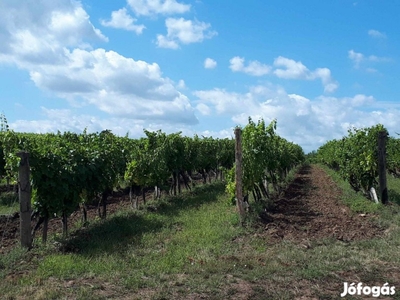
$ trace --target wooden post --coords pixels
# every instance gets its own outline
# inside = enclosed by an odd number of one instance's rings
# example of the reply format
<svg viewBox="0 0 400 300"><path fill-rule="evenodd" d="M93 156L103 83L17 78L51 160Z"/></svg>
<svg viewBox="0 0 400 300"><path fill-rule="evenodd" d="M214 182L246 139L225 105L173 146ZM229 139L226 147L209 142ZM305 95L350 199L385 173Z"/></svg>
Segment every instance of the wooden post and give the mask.
<svg viewBox="0 0 400 300"><path fill-rule="evenodd" d="M19 191L20 213L20 232L21 246L29 249L32 245L31 224L31 197L30 176L29 163L28 159L30 154L26 152L20 152L16 154L21 158L19 166Z"/></svg>
<svg viewBox="0 0 400 300"><path fill-rule="evenodd" d="M236 194L236 200L237 206L239 213L240 221L242 225L245 217L245 212L243 204L243 199L242 176L242 158L241 135L241 129L237 127L235 129L235 172Z"/></svg>
<svg viewBox="0 0 400 300"><path fill-rule="evenodd" d="M388 192L387 188L386 171L386 143L387 135L388 135L386 131L381 131L380 133L379 131L378 142L378 156L379 178L379 187L381 200L382 204L387 204L388 202Z"/></svg>

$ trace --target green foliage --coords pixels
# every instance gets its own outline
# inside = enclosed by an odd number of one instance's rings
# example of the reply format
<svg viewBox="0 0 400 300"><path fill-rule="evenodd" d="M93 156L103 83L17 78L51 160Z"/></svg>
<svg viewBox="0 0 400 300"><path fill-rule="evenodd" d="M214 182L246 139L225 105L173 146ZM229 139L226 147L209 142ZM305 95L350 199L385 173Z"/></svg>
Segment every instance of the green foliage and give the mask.
<svg viewBox="0 0 400 300"><path fill-rule="evenodd" d="M22 141L17 136L14 131L10 130L5 115L1 113L0 118L0 145L2 152L2 157L0 160L0 176L5 175L10 181L14 185L17 181L17 175L19 158L16 154L21 148Z"/></svg>
<svg viewBox="0 0 400 300"><path fill-rule="evenodd" d="M263 196L267 197L269 196L265 182L269 182L273 184L276 189L279 190L279 184L283 182L289 171L298 164L304 161L304 153L301 147L275 134L277 121L273 120L267 127L264 120L259 120L257 124L249 117L249 122L242 131L242 146L243 168L243 189L244 195L254 191L259 196L258 199ZM232 198L235 194L235 183L234 170L231 170L227 178L227 190Z"/></svg>
<svg viewBox="0 0 400 300"><path fill-rule="evenodd" d="M97 194L113 189L124 179L126 184L139 186L143 188L156 185L165 186L171 175L175 178L180 174L197 170L208 172L212 170L216 171L220 168L231 168L234 160L234 145L232 140L224 139L182 137L180 133L166 134L160 130L156 132L145 131L146 137L136 140L126 137L118 137L108 130L89 134L86 130L81 134L71 132L42 134L24 133L17 133L9 129L6 118L3 114L0 119L1 123L0 142L0 176L4 173L12 183L17 181L19 160L17 153L22 150L29 152L29 160L31 171L32 188L35 192L33 206L41 215L49 217L55 215L68 214L75 210L79 203L90 200Z"/></svg>
<svg viewBox="0 0 400 300"><path fill-rule="evenodd" d="M387 159L386 164L387 162L387 171L396 177L400 177L400 139L392 137L388 137L387 148Z"/></svg>
<svg viewBox="0 0 400 300"><path fill-rule="evenodd" d="M376 177L378 176L378 166L377 147L378 133L386 129L380 124L377 125L367 128L358 129L354 128L348 131L348 136L338 140L333 140L328 142L319 148L317 152L317 157L318 161L339 172L342 178L350 183L356 191L362 191L366 196L373 185L377 185Z"/></svg>
<svg viewBox="0 0 400 300"><path fill-rule="evenodd" d="M230 197L228 201L228 204L231 205L235 205L236 202L235 199L236 186L235 181L235 171L236 169L234 165L231 169L226 172L226 180L227 182L225 190L226 192Z"/></svg>
<svg viewBox="0 0 400 300"><path fill-rule="evenodd" d="M3 141L0 137L0 179L4 176L6 175L5 169L6 163L4 154L4 150Z"/></svg>

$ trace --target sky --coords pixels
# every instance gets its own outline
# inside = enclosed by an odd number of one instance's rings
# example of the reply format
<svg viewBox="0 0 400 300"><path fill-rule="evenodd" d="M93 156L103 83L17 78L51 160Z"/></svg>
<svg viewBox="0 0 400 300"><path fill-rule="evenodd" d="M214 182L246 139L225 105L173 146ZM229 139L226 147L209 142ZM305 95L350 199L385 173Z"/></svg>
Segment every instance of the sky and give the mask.
<svg viewBox="0 0 400 300"><path fill-rule="evenodd" d="M351 127L364 127L382 123L393 137L400 131L399 71L400 51L400 0L339 0L331 1L309 0L250 0L246 1L202 0L0 0L0 112L5 114L11 129L20 132L88 131L93 132L109 129L116 134L137 138L145 135L143 130L162 130L168 133L181 131L185 135L211 136L215 138L233 137L234 126L246 126L249 116L255 121L262 118L268 123L277 118L277 134L302 146L306 153L316 149L329 140L343 137Z"/></svg>

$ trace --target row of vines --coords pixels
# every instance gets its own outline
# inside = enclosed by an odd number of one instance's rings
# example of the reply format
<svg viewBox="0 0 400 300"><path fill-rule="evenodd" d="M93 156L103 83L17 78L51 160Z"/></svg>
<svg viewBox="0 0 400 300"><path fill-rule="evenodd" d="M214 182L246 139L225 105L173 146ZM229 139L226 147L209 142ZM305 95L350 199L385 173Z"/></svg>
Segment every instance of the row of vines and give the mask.
<svg viewBox="0 0 400 300"><path fill-rule="evenodd" d="M371 127L358 129L354 128L349 130L348 135L339 140L337 139L329 141L318 149L315 155L316 161L320 162L337 171L343 179L350 183L354 190L363 193L366 197L371 198L370 188L377 187L379 190L378 177L378 134L383 131L388 135L387 129L381 123ZM388 172L395 176L400 176L400 140L393 137L388 136L386 143L386 167Z"/></svg>
<svg viewBox="0 0 400 300"><path fill-rule="evenodd" d="M215 139L211 137L184 137L180 133L167 134L161 131L152 132L144 130L146 137L138 139L117 136L107 130L96 133L84 132L80 134L69 132L40 134L15 132L9 128L5 116L1 116L0 148L0 176L13 183L17 182L19 159L17 152L24 151L29 152L29 163L31 172L32 204L35 214L40 217L35 230L43 223L43 240L46 241L48 222L53 217L62 217L64 235L67 235L68 216L79 207L83 210L84 221L86 221L86 204L98 199L99 214L100 218L106 218L107 206L107 197L117 188L128 187L133 207L137 209L139 196L145 201L145 191L150 188L154 188L156 198L160 197L161 190L174 195L181 192L181 183L187 189L191 189L193 173L201 177L204 183L211 180L211 174L221 179L224 172L227 182L227 190L234 199L235 181L235 139ZM242 146L243 152L243 190L246 200L251 192L256 201L271 198L271 192L280 192L281 185L290 170L304 160L304 154L302 148L276 135L276 120L267 126L262 119L256 124L249 117L249 124L243 128Z"/></svg>
<svg viewBox="0 0 400 300"><path fill-rule="evenodd" d="M204 183L211 173L221 175L222 170L232 168L234 161L234 139L218 139L196 136L192 138L182 136L181 133L167 134L160 131L154 132L145 131L146 137L138 139L117 136L107 130L97 133L86 133L78 134L69 132L40 134L14 132L8 128L7 121L2 115L0 138L0 146L4 155L0 155L0 174L12 182L17 183L19 158L16 154L20 151L29 152L29 162L31 171L32 201L34 212L40 216L37 226L43 222L43 240L47 239L47 226L49 219L55 216L62 216L64 234L67 234L67 217L80 206L86 216L85 205L98 196L100 200L99 205L99 213L102 218L106 218L106 202L113 189L122 187L130 187L131 200L137 206L138 195L144 196L145 188L154 187L159 198L160 189L175 195L180 192L182 181L189 190L192 171L202 175Z"/></svg>
<svg viewBox="0 0 400 300"><path fill-rule="evenodd" d="M248 203L249 195L252 194L254 201L271 200L274 195L280 194L281 190L290 171L304 161L305 157L303 150L299 145L292 143L281 137L276 132L277 123L274 119L268 126L262 119L255 123L249 117L249 123L242 130L242 148L243 164L242 168L243 172L243 189L244 201ZM227 177L227 190L233 200L235 196L235 166L229 173Z"/></svg>

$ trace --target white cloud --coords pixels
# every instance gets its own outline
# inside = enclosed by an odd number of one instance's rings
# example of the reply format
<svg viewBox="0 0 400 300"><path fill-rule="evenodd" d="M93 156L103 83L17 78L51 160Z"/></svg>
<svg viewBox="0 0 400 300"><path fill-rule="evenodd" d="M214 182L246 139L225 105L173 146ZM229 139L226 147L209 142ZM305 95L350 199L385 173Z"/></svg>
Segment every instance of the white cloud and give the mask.
<svg viewBox="0 0 400 300"><path fill-rule="evenodd" d="M208 103L213 105L215 110L219 114L233 114L238 112L244 107L248 108L250 107L254 107L255 103L253 98L251 94L245 95L225 91L224 89L220 89L216 88L216 89L204 91L195 91L194 94L196 96L201 100L201 103L206 104Z"/></svg>
<svg viewBox="0 0 400 300"><path fill-rule="evenodd" d="M366 56L364 54L355 52L354 50L350 50L349 52L348 50L348 55L349 59L353 62L354 68L359 69L362 63L374 62L376 63L379 62L389 62L393 61L389 58L385 57L379 57L374 55ZM367 73L368 72L376 72L376 70L372 68L366 68Z"/></svg>
<svg viewBox="0 0 400 300"><path fill-rule="evenodd" d="M134 11L136 15L143 15L147 16L155 14L165 14L163 15L171 14L184 13L189 11L191 6L187 4L180 3L174 0L127 0L128 4L133 11Z"/></svg>
<svg viewBox="0 0 400 300"><path fill-rule="evenodd" d="M129 118L139 120L148 120L187 124L194 124L198 122L188 98L176 89L176 83L162 75L159 65L125 57L113 51L107 51L101 48L93 50L85 44L86 40L94 39L104 40L103 36L92 26L87 15L78 2L66 0L55 1L25 2L21 7L22 19L7 17L17 12L16 8L7 3L1 2L0 7L0 28L8 28L7 34L3 38L7 42L0 54L0 62L14 63L20 68L29 72L31 80L41 89L47 91L51 94L68 100L72 103L83 105L90 105L114 117ZM35 6L34 10L29 4Z"/></svg>
<svg viewBox="0 0 400 300"><path fill-rule="evenodd" d="M210 115L211 111L209 107L203 103L201 103L197 105L196 108L202 115Z"/></svg>
<svg viewBox="0 0 400 300"><path fill-rule="evenodd" d="M157 36L157 43L158 47L162 48L177 49L179 48L179 44L176 41L168 39L168 38L160 34L158 35Z"/></svg>
<svg viewBox="0 0 400 300"><path fill-rule="evenodd" d="M98 49L91 51L76 49L71 52L66 52L67 61L65 64L51 67L42 66L35 71L31 71L31 78L38 87L55 93L59 96L65 98L81 98L103 111L112 115L130 118L143 119L150 118L166 120L176 120L180 122L195 123L197 122L188 98L175 89L174 83L170 79L162 77L160 67L155 63L151 64L125 57L115 52Z"/></svg>
<svg viewBox="0 0 400 300"><path fill-rule="evenodd" d="M56 64L64 62L63 47L88 47L87 41L107 41L108 39L102 34L100 30L94 27L90 21L89 17L78 1L71 1L58 0L54 1L41 1L37 2L25 1L0 1L0 35L1 39L0 48L0 63L14 63L21 67L33 66L37 64Z"/></svg>
<svg viewBox="0 0 400 300"><path fill-rule="evenodd" d="M158 47L175 49L179 48L179 44L186 44L202 42L205 39L209 39L218 34L214 31L210 31L209 29L211 25L206 23L195 20L186 20L183 18L175 19L177 18L168 18L165 22L167 30L167 35L157 35L157 43Z"/></svg>
<svg viewBox="0 0 400 300"><path fill-rule="evenodd" d="M382 39L386 38L386 34L383 33L377 30L374 30L372 29L368 31L368 35L374 38L382 38L380 39L384 38Z"/></svg>
<svg viewBox="0 0 400 300"><path fill-rule="evenodd" d="M208 69L212 69L216 67L217 66L217 62L214 60L210 58L206 58L204 62L204 68Z"/></svg>
<svg viewBox="0 0 400 300"><path fill-rule="evenodd" d="M138 137L143 135L143 129L146 124L140 120L136 120L120 118L101 118L85 114L79 114L78 112L68 109L48 109L42 106L43 119L35 120L18 120L10 124L10 126L13 130L21 132L48 133L46 132L68 131L80 133L87 127L88 132L98 132L107 129L118 135L123 136L129 131L131 137Z"/></svg>
<svg viewBox="0 0 400 300"><path fill-rule="evenodd" d="M324 92L331 93L337 89L339 85L331 76L331 71L327 68L318 68L311 72L307 67L300 62L297 62L291 59L280 56L275 59L273 64L275 68L273 74L279 78L286 79L311 80L320 79L324 87ZM246 67L244 58L237 56L230 59L230 69L234 72L243 72L250 75L257 76L261 76L271 73L272 67L261 63L257 61L250 61Z"/></svg>
<svg viewBox="0 0 400 300"><path fill-rule="evenodd" d="M218 138L222 138L220 139L227 138L234 138L234 129L233 127L229 129L231 130L222 129L224 130L217 131L213 131L207 130L203 131L199 134L200 136ZM193 136L192 134L191 136Z"/></svg>
<svg viewBox="0 0 400 300"><path fill-rule="evenodd" d="M179 80L178 85L177 83L177 88L180 89L186 89L186 85L184 80Z"/></svg>
<svg viewBox="0 0 400 300"><path fill-rule="evenodd" d="M348 55L349 59L353 61L354 65L355 68L359 68L360 64L364 59L364 55L362 53L358 53L353 50L350 50L348 53Z"/></svg>
<svg viewBox="0 0 400 300"><path fill-rule="evenodd" d="M324 91L330 93L334 92L339 86L337 82L333 79L331 75L331 71L327 68L318 68L314 71L310 71L306 66L299 61L297 62L291 59L280 56L274 60L274 67L284 67L284 69L278 68L274 70L274 74L279 78L288 79L313 80L317 79L321 79L322 83L324 87Z"/></svg>
<svg viewBox="0 0 400 300"><path fill-rule="evenodd" d="M244 63L245 59L244 58L236 56L237 57L233 57L230 61L230 69L234 72L243 72L250 75L257 76L262 76L267 74L271 72L271 67L267 65L261 63L257 61L250 61L246 67Z"/></svg>
<svg viewBox="0 0 400 300"><path fill-rule="evenodd" d="M117 11L113 11L111 14L111 20L107 21L101 19L101 23L103 26L116 28L120 29L124 29L129 31L133 31L137 34L142 34L143 31L146 27L143 25L137 25L133 23L137 21L137 20L131 17L127 12L126 8L123 8Z"/></svg>
<svg viewBox="0 0 400 300"><path fill-rule="evenodd" d="M274 60L274 66L277 67L285 67L285 69L277 69L273 72L277 77L287 79L308 79L312 76L311 75L310 71L301 62L297 62L291 59L286 58L281 56L280 56Z"/></svg>
<svg viewBox="0 0 400 300"><path fill-rule="evenodd" d="M371 126L380 123L384 124L390 132L396 131L397 121L400 116L400 106L394 107L393 103L383 106L372 96L358 94L352 97L345 97L341 98L322 96L312 99L296 94L288 94L280 87L269 85L258 85L252 87L245 93L236 93L220 89L198 91L194 92L198 98L198 102L207 106L211 116L215 114L228 117L236 124L247 125L249 115L255 120L262 118L268 123L276 118L278 122L278 133L288 139L302 145L307 152L316 149L323 143L334 138L340 138L346 134L351 125L357 127Z"/></svg>

